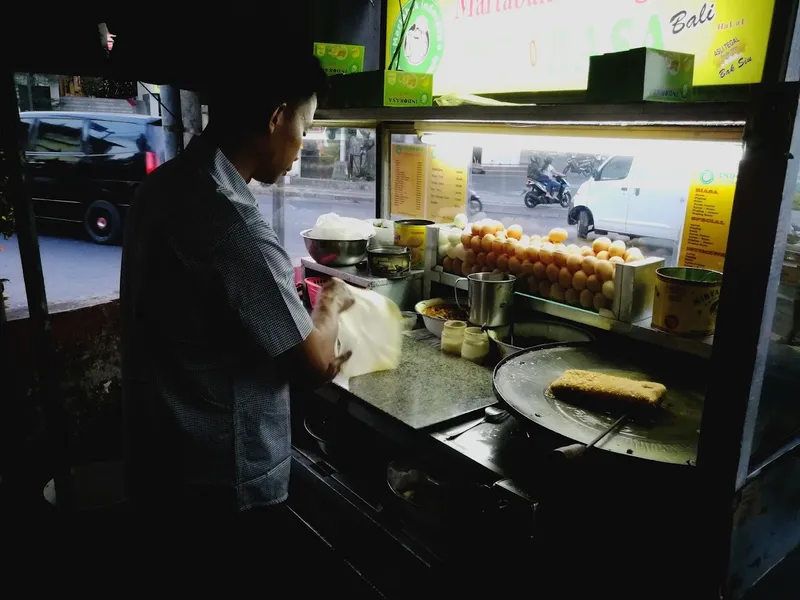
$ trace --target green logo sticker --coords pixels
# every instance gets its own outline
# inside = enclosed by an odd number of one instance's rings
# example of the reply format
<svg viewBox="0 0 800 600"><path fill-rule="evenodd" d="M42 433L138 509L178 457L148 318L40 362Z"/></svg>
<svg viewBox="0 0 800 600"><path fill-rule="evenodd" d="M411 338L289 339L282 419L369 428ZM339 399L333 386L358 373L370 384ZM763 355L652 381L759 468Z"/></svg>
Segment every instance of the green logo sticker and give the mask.
<svg viewBox="0 0 800 600"><path fill-rule="evenodd" d="M711 184L714 180L714 175L713 171L709 170L704 170L700 175L700 181L706 185Z"/></svg>
<svg viewBox="0 0 800 600"><path fill-rule="evenodd" d="M431 73L435 72L441 59L444 43L444 29L440 10L436 2L432 0L422 0L415 3L413 12L410 17L402 45L399 51L398 64L393 69L421 73ZM412 2L406 2L394 23L391 35L389 61L393 57L397 48L401 43L401 35L404 21L408 18Z"/></svg>

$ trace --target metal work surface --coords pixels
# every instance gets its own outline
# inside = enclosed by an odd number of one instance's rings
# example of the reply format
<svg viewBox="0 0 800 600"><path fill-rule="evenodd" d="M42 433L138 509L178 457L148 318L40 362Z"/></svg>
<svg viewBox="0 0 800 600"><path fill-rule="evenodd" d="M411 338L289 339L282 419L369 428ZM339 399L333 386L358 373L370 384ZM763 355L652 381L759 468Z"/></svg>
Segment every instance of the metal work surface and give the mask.
<svg viewBox="0 0 800 600"><path fill-rule="evenodd" d="M596 448L664 463L687 464L695 460L703 402L703 393L681 380L680 375L647 364L600 352L600 347L594 344L565 344L525 350L502 361L495 370L494 383L497 396L521 417L572 440L583 443L588 443L617 420L620 414L598 412L559 400L547 391L551 383L567 369L582 369L626 377L631 379L657 381L667 386L667 393L660 407L655 409L652 415L630 419L619 431L602 439Z"/></svg>
<svg viewBox="0 0 800 600"><path fill-rule="evenodd" d="M358 398L415 429L429 427L484 408L497 402L492 394L491 373L488 369L458 357L448 355L426 343L417 341L406 335L403 339L403 349L401 362L396 369L354 377L349 380L349 391Z"/></svg>

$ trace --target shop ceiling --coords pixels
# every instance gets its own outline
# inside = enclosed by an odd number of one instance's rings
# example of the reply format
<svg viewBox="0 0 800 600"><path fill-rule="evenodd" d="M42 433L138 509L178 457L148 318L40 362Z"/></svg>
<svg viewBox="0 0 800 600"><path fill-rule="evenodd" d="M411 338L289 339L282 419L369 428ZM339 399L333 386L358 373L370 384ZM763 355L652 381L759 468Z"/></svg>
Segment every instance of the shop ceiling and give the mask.
<svg viewBox="0 0 800 600"><path fill-rule="evenodd" d="M286 7L252 8L235 15L232 11L189 17L177 11L174 19L156 11L131 11L123 17L101 11L88 15L42 19L36 22L35 28L21 27L0 36L0 64L10 71L67 75L98 76L129 81L140 80L200 91L221 81L233 82L237 72L268 78L272 72L280 70L282 56L275 49L311 47L314 21L308 8L318 0L301 0ZM113 49L109 52L101 44L100 23L105 23L113 37ZM0 17L0 22L11 20Z"/></svg>

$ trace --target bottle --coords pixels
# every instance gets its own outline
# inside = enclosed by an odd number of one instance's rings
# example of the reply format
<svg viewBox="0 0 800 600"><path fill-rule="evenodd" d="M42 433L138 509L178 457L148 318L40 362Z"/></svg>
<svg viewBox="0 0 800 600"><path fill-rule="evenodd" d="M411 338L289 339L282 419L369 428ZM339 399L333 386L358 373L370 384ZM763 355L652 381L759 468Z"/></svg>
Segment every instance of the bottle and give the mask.
<svg viewBox="0 0 800 600"><path fill-rule="evenodd" d="M469 327L464 330L461 351L461 357L476 363L480 364L489 353L490 347L487 333L478 327Z"/></svg>
<svg viewBox="0 0 800 600"><path fill-rule="evenodd" d="M445 322L442 333L441 340L441 350L447 353L453 354L457 356L461 354L462 344L464 337L464 332L467 328L467 323L463 321L451 320Z"/></svg>

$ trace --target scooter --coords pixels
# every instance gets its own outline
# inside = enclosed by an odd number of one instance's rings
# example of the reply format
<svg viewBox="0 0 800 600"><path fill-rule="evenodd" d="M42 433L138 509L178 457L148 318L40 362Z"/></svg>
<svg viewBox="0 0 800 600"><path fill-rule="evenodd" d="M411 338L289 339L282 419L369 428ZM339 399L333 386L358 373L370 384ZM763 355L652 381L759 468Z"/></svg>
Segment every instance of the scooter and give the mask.
<svg viewBox="0 0 800 600"><path fill-rule="evenodd" d="M558 204L565 208L569 208L572 203L572 196L569 184L563 177L558 176L554 179L559 182L560 186L558 193L555 196L548 193L547 185L536 179L529 177L526 178L526 189L522 192L524 195L524 202L527 207L533 208L540 204Z"/></svg>
<svg viewBox="0 0 800 600"><path fill-rule="evenodd" d="M483 206L482 202L480 198L472 189L468 190L469 195L468 206L468 210L469 216L476 214L483 211Z"/></svg>

